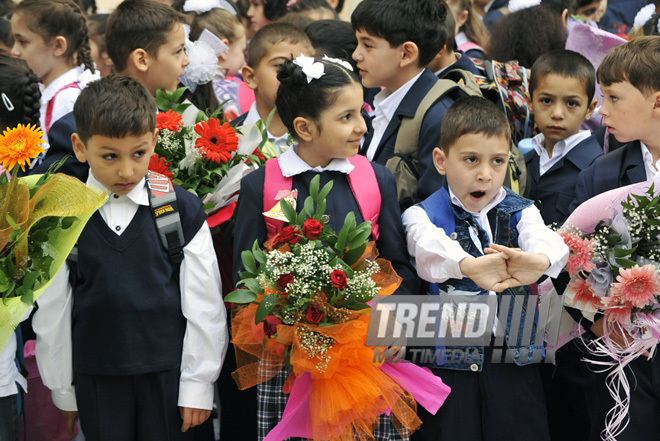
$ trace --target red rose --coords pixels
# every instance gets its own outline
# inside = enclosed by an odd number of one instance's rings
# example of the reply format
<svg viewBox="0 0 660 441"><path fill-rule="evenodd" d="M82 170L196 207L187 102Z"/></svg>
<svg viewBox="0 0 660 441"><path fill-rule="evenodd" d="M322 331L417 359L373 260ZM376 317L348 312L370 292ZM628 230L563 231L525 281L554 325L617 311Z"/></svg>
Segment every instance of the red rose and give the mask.
<svg viewBox="0 0 660 441"><path fill-rule="evenodd" d="M345 273L341 270L333 270L331 274L331 284L335 287L341 290L342 290L346 289L347 285L347 279Z"/></svg>
<svg viewBox="0 0 660 441"><path fill-rule="evenodd" d="M281 319L275 316L269 315L264 320L264 332L267 337L272 337L277 331L277 326L282 323Z"/></svg>
<svg viewBox="0 0 660 441"><path fill-rule="evenodd" d="M322 319L324 316L324 314L321 309L320 309L315 305L310 305L307 310L306 317L307 321L310 323L320 323Z"/></svg>
<svg viewBox="0 0 660 441"><path fill-rule="evenodd" d="M309 240L314 240L318 238L321 234L323 226L320 222L314 219L307 219L303 224L302 228L302 232L305 237Z"/></svg>
<svg viewBox="0 0 660 441"><path fill-rule="evenodd" d="M285 290L288 284L293 282L294 278L293 274L289 273L285 274L282 274L278 277L277 282L278 287L283 291Z"/></svg>
<svg viewBox="0 0 660 441"><path fill-rule="evenodd" d="M301 237L297 235L300 232L292 226L285 226L281 231L275 242L275 246L285 243L296 244L301 240Z"/></svg>

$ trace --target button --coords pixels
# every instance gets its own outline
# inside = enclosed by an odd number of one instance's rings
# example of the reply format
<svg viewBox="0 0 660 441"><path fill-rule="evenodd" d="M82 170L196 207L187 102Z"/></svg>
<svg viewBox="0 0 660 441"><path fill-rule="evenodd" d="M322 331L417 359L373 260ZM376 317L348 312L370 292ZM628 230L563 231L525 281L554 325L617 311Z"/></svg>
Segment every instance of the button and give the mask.
<svg viewBox="0 0 660 441"><path fill-rule="evenodd" d="M476 364L471 364L470 366L470 370L473 372L477 372L479 370L479 366Z"/></svg>
<svg viewBox="0 0 660 441"><path fill-rule="evenodd" d="M450 236L450 239L455 240L456 240L458 236L456 232L452 232Z"/></svg>
<svg viewBox="0 0 660 441"><path fill-rule="evenodd" d="M116 231L120 231L121 229L121 227L120 226L116 226L115 229Z"/></svg>
<svg viewBox="0 0 660 441"><path fill-rule="evenodd" d="M113 195L115 199L118 199L119 197L119 195L117 194L115 194Z"/></svg>

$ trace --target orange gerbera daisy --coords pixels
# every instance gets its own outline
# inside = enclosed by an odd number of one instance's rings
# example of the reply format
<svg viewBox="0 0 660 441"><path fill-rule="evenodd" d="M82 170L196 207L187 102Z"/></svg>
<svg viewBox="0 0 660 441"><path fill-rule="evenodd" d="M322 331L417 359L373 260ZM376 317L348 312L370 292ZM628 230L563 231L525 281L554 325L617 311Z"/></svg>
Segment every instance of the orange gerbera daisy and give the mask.
<svg viewBox="0 0 660 441"><path fill-rule="evenodd" d="M157 126L158 130L165 129L169 130L176 133L183 124L181 115L177 113L170 109L166 112L159 112L157 116Z"/></svg>
<svg viewBox="0 0 660 441"><path fill-rule="evenodd" d="M168 170L172 163L170 162L166 162L166 158L161 158L155 153L150 159L148 168L149 170L166 176L171 179L172 173Z"/></svg>
<svg viewBox="0 0 660 441"><path fill-rule="evenodd" d="M25 170L25 164L31 165L30 159L45 151L41 146L42 140L43 131L37 126L25 125L19 124L17 127L5 130L3 135L0 136L0 163L4 169L11 171L17 164L20 165L22 170Z"/></svg>
<svg viewBox="0 0 660 441"><path fill-rule="evenodd" d="M232 156L231 152L237 151L238 141L235 130L226 121L221 127L219 119L211 118L206 122L202 121L193 128L200 136L196 142L195 147L200 149L206 159L219 163L229 161Z"/></svg>

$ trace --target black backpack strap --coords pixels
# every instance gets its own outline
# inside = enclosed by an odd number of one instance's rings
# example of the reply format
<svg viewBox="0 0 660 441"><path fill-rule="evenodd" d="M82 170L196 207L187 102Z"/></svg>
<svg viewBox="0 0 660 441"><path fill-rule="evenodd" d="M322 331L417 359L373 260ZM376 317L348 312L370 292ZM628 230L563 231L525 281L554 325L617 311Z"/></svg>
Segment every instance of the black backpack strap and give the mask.
<svg viewBox="0 0 660 441"><path fill-rule="evenodd" d="M183 250L185 243L184 235L175 192L173 185L170 180L166 176L150 171L149 171L146 177L147 188L149 196L149 202L154 220L163 245L167 251L175 270L175 274L178 279L178 270L183 259Z"/></svg>
<svg viewBox="0 0 660 441"><path fill-rule="evenodd" d="M78 266L77 268L78 260L78 253L77 242L70 252L66 259L66 262L69 268L69 283L74 292L77 285L78 277Z"/></svg>

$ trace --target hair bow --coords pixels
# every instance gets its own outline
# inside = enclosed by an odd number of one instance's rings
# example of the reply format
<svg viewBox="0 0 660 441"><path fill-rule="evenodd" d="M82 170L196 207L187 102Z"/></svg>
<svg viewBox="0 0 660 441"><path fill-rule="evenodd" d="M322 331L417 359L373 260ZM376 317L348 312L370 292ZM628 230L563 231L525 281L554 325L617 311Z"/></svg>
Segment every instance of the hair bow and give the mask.
<svg viewBox="0 0 660 441"><path fill-rule="evenodd" d="M222 42L219 38L205 28L200 35L199 39L194 42L187 40L185 45L186 53L189 58L190 62L186 67L184 76L180 79L182 83L190 88L193 93L196 89L197 85L205 84L212 80L219 71L218 61L217 57L228 50L228 46Z"/></svg>
<svg viewBox="0 0 660 441"><path fill-rule="evenodd" d="M350 63L344 60L326 56L328 55L324 55L321 59L336 64L337 64L342 66L348 70L353 72L353 68L350 64Z"/></svg>
<svg viewBox="0 0 660 441"><path fill-rule="evenodd" d="M652 17L655 13L656 8L654 3L652 3L645 6L638 11L634 19L633 32L639 31Z"/></svg>
<svg viewBox="0 0 660 441"><path fill-rule="evenodd" d="M183 6L183 11L188 12L194 12L198 14L202 14L210 11L215 8L219 8L224 9L235 15L237 14L235 9L230 3L225 0L186 0Z"/></svg>
<svg viewBox="0 0 660 441"><path fill-rule="evenodd" d="M508 6L508 10L512 13L531 7L536 6L541 4L541 0L510 0Z"/></svg>
<svg viewBox="0 0 660 441"><path fill-rule="evenodd" d="M301 54L300 56L294 59L293 63L301 67L303 72L307 78L307 82L310 83L314 79L320 79L324 74L324 65L320 62L315 61L313 57L308 57Z"/></svg>

